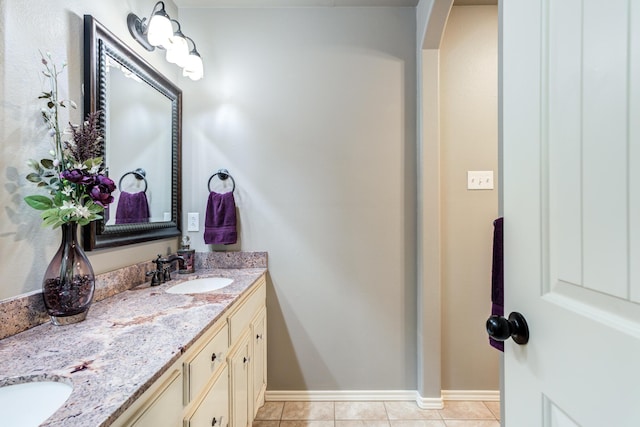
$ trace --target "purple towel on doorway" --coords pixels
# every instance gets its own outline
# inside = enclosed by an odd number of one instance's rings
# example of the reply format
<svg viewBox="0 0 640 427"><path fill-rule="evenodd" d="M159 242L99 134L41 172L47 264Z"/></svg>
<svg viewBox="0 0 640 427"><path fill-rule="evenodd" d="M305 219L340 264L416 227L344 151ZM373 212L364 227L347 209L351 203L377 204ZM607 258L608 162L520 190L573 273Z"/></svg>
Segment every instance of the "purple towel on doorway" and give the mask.
<svg viewBox="0 0 640 427"><path fill-rule="evenodd" d="M504 282L503 241L503 218L499 218L494 221L493 250L492 270L491 287L492 315L504 316ZM504 351L504 342L499 341L489 338L491 346L501 351Z"/></svg>
<svg viewBox="0 0 640 427"><path fill-rule="evenodd" d="M233 192L229 192L221 194L213 192L210 192L207 204L205 223L205 227L204 240L206 244L231 244L236 243L237 239L236 220L236 207Z"/></svg>
<svg viewBox="0 0 640 427"><path fill-rule="evenodd" d="M130 193L122 191L119 197L116 213L116 224L139 223L149 222L150 215L147 197L145 192Z"/></svg>

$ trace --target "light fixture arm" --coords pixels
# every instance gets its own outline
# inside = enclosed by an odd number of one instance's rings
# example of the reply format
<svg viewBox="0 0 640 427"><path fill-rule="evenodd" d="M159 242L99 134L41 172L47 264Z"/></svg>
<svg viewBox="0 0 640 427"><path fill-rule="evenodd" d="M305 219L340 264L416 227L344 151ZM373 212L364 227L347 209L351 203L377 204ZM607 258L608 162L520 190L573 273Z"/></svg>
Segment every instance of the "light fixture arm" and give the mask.
<svg viewBox="0 0 640 427"><path fill-rule="evenodd" d="M145 18L139 18L135 13L129 13L127 17L127 25L131 35L137 41L148 51L154 51L155 47L149 43L147 37L148 23L156 12L163 11L166 16L165 5L163 1L158 1L154 6L150 15L149 19ZM157 9L158 5L161 8Z"/></svg>

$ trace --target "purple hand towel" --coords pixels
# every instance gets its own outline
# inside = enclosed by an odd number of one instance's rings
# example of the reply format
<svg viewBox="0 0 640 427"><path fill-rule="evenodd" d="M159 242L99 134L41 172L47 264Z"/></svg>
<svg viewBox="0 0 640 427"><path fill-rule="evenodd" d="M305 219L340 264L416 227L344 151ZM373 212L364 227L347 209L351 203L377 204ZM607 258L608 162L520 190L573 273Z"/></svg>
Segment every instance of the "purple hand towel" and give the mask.
<svg viewBox="0 0 640 427"><path fill-rule="evenodd" d="M206 244L231 244L236 243L237 239L236 220L236 207L233 192L229 192L221 194L213 192L210 192L207 204L205 223L205 227L204 240Z"/></svg>
<svg viewBox="0 0 640 427"><path fill-rule="evenodd" d="M145 192L130 193L122 191L119 197L116 213L116 224L139 223L149 222L150 215L147 197Z"/></svg>
<svg viewBox="0 0 640 427"><path fill-rule="evenodd" d="M503 242L503 218L499 218L494 221L493 250L492 270L491 287L492 315L504 316L504 283ZM489 338L490 345L500 351L504 351L504 342L499 341Z"/></svg>

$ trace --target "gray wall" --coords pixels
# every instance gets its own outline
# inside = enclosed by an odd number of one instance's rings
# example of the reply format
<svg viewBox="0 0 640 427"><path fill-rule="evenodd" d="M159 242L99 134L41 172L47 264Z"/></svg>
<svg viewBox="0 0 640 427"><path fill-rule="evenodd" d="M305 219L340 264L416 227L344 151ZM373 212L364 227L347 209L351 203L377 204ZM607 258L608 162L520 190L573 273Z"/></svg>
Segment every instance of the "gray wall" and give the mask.
<svg viewBox="0 0 640 427"><path fill-rule="evenodd" d="M497 57L498 33L497 6L454 6L449 17L442 42L440 57L442 223L442 390L498 390L498 352L488 345L484 324L490 313L490 280L491 274L493 221L498 215L498 134ZM493 191L470 191L466 189L468 170L493 170L496 185Z"/></svg>
<svg viewBox="0 0 640 427"><path fill-rule="evenodd" d="M236 195L241 224L241 242L232 248L269 251L270 278L268 298L269 334L269 386L270 390L416 390L415 160L416 141L415 12L414 8L304 8L300 9L181 9L181 22L196 41L205 63L205 80L184 85L185 112L184 159L191 166L185 169L184 212L199 212L203 223L208 177L220 167L228 168L237 183ZM201 233L190 233L195 249L208 250Z"/></svg>

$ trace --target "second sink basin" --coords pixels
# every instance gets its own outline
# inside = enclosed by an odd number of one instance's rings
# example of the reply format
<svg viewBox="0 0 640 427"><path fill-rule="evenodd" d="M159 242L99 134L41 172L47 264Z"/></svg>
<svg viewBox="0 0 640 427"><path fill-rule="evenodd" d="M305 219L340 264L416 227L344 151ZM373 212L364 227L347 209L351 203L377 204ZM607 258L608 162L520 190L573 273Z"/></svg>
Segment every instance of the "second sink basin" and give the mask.
<svg viewBox="0 0 640 427"><path fill-rule="evenodd" d="M182 282L166 290L166 292L173 294L181 294L202 293L214 291L225 287L231 284L233 280L228 278L214 277L208 278L201 278Z"/></svg>
<svg viewBox="0 0 640 427"><path fill-rule="evenodd" d="M70 395L72 391L72 386L64 383L52 381L36 381L11 385L0 387L0 421L3 426L22 427L36 427L42 423L61 407Z"/></svg>

